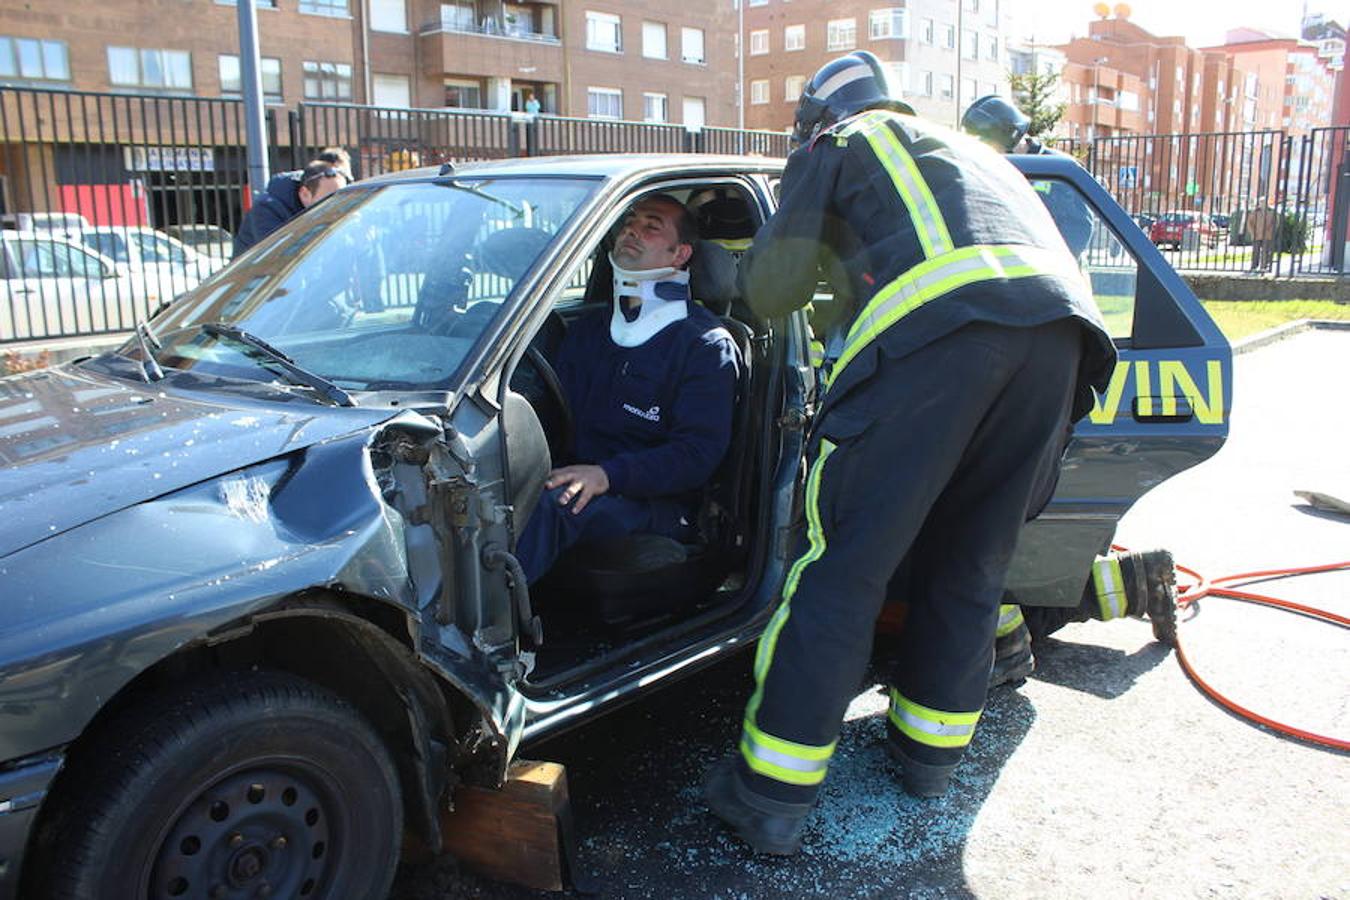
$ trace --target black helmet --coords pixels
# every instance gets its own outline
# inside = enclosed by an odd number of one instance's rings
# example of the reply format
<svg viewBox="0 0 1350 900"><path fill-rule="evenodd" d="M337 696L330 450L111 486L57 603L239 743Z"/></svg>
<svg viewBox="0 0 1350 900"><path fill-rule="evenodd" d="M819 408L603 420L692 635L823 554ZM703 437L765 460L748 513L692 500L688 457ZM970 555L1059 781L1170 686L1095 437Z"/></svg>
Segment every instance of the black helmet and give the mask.
<svg viewBox="0 0 1350 900"><path fill-rule="evenodd" d="M1030 124L1030 118L1007 101L996 95L986 95L974 101L967 109L961 120L961 129L1004 152L1012 152L1025 136Z"/></svg>
<svg viewBox="0 0 1350 900"><path fill-rule="evenodd" d="M913 115L913 109L892 92L885 70L877 57L868 51L856 51L826 63L817 71L803 91L795 115L792 138L794 145L807 143L822 130L845 118L867 109L888 108Z"/></svg>

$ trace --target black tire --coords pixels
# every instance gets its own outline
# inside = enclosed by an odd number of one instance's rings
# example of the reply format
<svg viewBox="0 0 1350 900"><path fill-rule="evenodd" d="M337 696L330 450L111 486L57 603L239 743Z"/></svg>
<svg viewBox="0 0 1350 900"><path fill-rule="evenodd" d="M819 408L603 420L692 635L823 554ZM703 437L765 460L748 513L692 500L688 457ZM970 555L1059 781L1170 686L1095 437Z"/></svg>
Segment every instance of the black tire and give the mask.
<svg viewBox="0 0 1350 900"><path fill-rule="evenodd" d="M93 743L72 757L70 777L48 800L53 817L40 829L36 856L42 896L64 900L143 900L147 898L283 897L307 900L379 900L387 896L399 856L402 832L401 798L396 772L383 743L368 722L346 701L315 684L288 674L258 671L223 675L165 696L158 695L107 724Z"/></svg>

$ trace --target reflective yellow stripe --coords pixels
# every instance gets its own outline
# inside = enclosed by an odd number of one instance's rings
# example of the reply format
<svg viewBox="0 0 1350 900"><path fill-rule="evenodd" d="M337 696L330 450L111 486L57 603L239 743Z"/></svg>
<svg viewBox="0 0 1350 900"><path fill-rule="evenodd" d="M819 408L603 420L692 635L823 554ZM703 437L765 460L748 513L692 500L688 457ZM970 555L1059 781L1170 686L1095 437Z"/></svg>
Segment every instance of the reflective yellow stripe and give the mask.
<svg viewBox="0 0 1350 900"><path fill-rule="evenodd" d="M824 362L825 350L824 345L821 341L812 339L809 343L810 359L810 363L813 368L817 368Z"/></svg>
<svg viewBox="0 0 1350 900"><path fill-rule="evenodd" d="M941 748L960 748L969 744L982 711L966 712L946 712L932 709L913 702L892 688L889 716L891 722L905 735L918 743Z"/></svg>
<svg viewBox="0 0 1350 900"><path fill-rule="evenodd" d="M792 748L806 748L805 755L796 757L803 762L816 762L810 753L823 751L826 764L835 744L825 748L813 748L774 738L759 730L754 723L762 699L764 682L773 658L778 638L790 615L790 602L804 569L824 553L826 542L819 507L820 483L825 462L837 447L833 442L822 439L819 451L808 476L806 488L806 507L808 548L791 568L785 583L782 601L772 617L757 646L754 668L756 688L746 708L741 746L742 753L752 770L764 775L787 783L806 785L818 784L825 777L825 765L797 770L783 764L780 755L794 756Z"/></svg>
<svg viewBox="0 0 1350 900"><path fill-rule="evenodd" d="M865 138L876 157L888 173L909 214L926 259L952 251L953 243L939 207L912 156L889 125L890 116L882 113L865 115L839 133L845 139L857 133Z"/></svg>
<svg viewBox="0 0 1350 900"><path fill-rule="evenodd" d="M1013 632L1024 624L1024 618L1019 606L1013 605L1001 605L999 609L999 617L996 632L997 637L1003 637Z"/></svg>
<svg viewBox="0 0 1350 900"><path fill-rule="evenodd" d="M762 732L747 718L743 725L743 733L740 747L742 754L751 770L783 782L800 785L817 785L825 778L837 741L824 746L805 745L779 739Z"/></svg>
<svg viewBox="0 0 1350 900"><path fill-rule="evenodd" d="M1092 574L1095 593L1097 598L1102 621L1108 621L1125 616L1128 608L1128 602L1124 587L1122 572L1119 560L1113 557L1094 561Z"/></svg>
<svg viewBox="0 0 1350 900"><path fill-rule="evenodd" d="M867 304L850 328L845 348L833 367L829 378L832 383L852 359L889 327L920 306L962 287L981 282L1050 275L1081 281L1081 273L1066 254L1035 247L1007 245L972 245L954 250L941 256L921 262L880 289Z"/></svg>

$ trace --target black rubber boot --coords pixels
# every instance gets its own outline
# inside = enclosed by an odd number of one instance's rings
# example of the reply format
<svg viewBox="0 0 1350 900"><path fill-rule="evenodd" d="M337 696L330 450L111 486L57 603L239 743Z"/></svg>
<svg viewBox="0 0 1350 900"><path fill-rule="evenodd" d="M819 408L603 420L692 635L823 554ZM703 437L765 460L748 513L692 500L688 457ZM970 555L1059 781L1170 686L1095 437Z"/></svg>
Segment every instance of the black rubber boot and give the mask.
<svg viewBox="0 0 1350 900"><path fill-rule="evenodd" d="M934 798L942 796L948 788L955 765L936 765L921 763L912 759L892 740L888 738L885 742L885 748L888 755L899 768L902 786L906 793L918 798Z"/></svg>
<svg viewBox="0 0 1350 900"><path fill-rule="evenodd" d="M802 842L801 834L804 822L811 809L809 805L784 803L756 795L744 786L737 772L736 757L727 757L715 764L704 777L703 792L705 800L714 814L732 828L755 852L780 856L791 856L799 850Z"/></svg>
<svg viewBox="0 0 1350 900"><path fill-rule="evenodd" d="M1014 688L1020 687L1034 670L1035 666L1030 632L1025 624L1021 624L1013 632L996 638L995 645L995 654L988 685L991 689L1007 683Z"/></svg>
<svg viewBox="0 0 1350 900"><path fill-rule="evenodd" d="M1128 613L1132 617L1149 619L1155 639L1168 646L1176 646L1176 577L1172 554L1164 549L1124 554L1120 558L1123 578L1127 587Z"/></svg>

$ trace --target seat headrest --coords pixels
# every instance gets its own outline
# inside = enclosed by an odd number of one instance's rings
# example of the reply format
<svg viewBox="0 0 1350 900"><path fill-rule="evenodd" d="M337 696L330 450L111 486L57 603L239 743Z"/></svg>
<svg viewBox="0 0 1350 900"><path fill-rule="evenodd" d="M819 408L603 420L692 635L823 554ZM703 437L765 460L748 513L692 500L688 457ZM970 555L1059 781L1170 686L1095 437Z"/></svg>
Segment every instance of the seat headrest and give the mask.
<svg viewBox="0 0 1350 900"><path fill-rule="evenodd" d="M532 265L552 239L552 234L544 230L530 227L512 227L499 230L488 235L481 242L478 253L481 267L489 273L516 280Z"/></svg>
<svg viewBox="0 0 1350 900"><path fill-rule="evenodd" d="M735 257L725 248L710 240L699 240L695 245L693 254L689 262L690 290L692 297L718 316L725 316L739 295L738 284L738 267Z"/></svg>
<svg viewBox="0 0 1350 900"><path fill-rule="evenodd" d="M700 233L703 237L713 239L739 239L752 238L757 230L747 202L741 197L722 196L707 201L698 206L694 212Z"/></svg>

